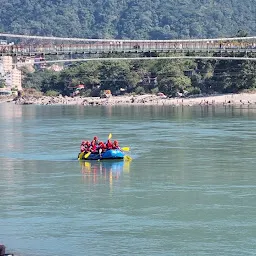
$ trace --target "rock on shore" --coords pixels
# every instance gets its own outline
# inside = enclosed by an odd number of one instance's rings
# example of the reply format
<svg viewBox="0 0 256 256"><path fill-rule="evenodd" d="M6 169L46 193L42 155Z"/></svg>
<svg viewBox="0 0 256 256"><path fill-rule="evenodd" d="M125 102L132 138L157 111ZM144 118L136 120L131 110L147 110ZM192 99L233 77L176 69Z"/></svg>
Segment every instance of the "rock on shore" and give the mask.
<svg viewBox="0 0 256 256"><path fill-rule="evenodd" d="M199 97L189 98L168 98L164 99L159 96L150 94L133 96L114 96L109 98L89 97L77 97L59 96L55 97L47 96L38 97L30 96L24 96L18 97L14 100L16 104L20 104L22 105L27 104L50 105L83 105L87 106L106 105L167 105L181 106L180 105L186 106L201 105L245 105L256 104L256 93L241 93L239 94L230 94Z"/></svg>
<svg viewBox="0 0 256 256"><path fill-rule="evenodd" d="M0 103L8 102L12 102L14 100L14 96L10 95L5 96L7 95L0 95Z"/></svg>

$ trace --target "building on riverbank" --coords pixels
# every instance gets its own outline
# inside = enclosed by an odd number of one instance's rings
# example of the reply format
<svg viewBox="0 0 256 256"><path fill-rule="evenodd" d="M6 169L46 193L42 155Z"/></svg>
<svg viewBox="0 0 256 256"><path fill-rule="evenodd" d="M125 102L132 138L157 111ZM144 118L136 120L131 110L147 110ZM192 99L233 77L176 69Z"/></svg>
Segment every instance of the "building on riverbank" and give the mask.
<svg viewBox="0 0 256 256"><path fill-rule="evenodd" d="M3 72L6 73L11 72L11 71L13 67L13 61L11 56L4 56L1 58L2 68ZM1 69L0 71L1 73Z"/></svg>
<svg viewBox="0 0 256 256"><path fill-rule="evenodd" d="M16 66L13 62L13 58L10 56L3 56L0 60L0 76L3 81L3 82L2 86L6 87L7 90L16 91L21 91L22 89L22 81L21 72Z"/></svg>

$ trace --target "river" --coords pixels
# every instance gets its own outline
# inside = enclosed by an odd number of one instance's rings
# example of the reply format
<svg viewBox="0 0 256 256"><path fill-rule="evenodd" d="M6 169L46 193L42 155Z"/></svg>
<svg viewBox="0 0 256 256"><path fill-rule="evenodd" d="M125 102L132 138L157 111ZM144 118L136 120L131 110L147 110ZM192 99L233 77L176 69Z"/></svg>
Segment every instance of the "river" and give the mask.
<svg viewBox="0 0 256 256"><path fill-rule="evenodd" d="M108 107L15 105L11 103L2 103L0 110L0 241L6 245L7 251L24 256L43 256L47 255L66 256L130 255L151 256L223 255L228 256L255 255L256 249L256 108L252 106L247 107L218 107L126 106ZM78 162L77 157L81 140L92 139L94 135L98 135L100 139L106 141L109 133L124 147L131 147L129 155L134 159L130 162Z"/></svg>

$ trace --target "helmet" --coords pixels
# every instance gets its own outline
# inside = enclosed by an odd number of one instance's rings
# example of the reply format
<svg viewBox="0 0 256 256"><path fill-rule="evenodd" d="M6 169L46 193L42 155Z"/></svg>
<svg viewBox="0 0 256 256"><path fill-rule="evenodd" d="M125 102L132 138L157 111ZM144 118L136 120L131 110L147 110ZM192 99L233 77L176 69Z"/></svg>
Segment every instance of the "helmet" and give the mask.
<svg viewBox="0 0 256 256"><path fill-rule="evenodd" d="M104 141L100 141L99 143L100 145L105 143L102 142Z"/></svg>
<svg viewBox="0 0 256 256"><path fill-rule="evenodd" d="M87 143L84 141L82 141L81 145L85 145Z"/></svg>
<svg viewBox="0 0 256 256"><path fill-rule="evenodd" d="M118 144L118 141L116 140L115 139L114 144Z"/></svg>
<svg viewBox="0 0 256 256"><path fill-rule="evenodd" d="M90 145L90 142L88 140L84 143L87 145Z"/></svg>
<svg viewBox="0 0 256 256"><path fill-rule="evenodd" d="M98 140L98 137L96 136L94 136L94 140Z"/></svg>

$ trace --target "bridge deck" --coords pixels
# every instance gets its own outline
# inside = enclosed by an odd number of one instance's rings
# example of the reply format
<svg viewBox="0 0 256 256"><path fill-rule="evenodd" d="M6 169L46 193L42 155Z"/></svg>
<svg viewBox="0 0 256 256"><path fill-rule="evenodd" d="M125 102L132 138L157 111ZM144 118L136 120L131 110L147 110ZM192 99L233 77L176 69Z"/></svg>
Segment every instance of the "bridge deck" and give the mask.
<svg viewBox="0 0 256 256"><path fill-rule="evenodd" d="M211 39L195 39L173 40L126 40L104 39L63 38L55 37L35 36L0 33L0 37L5 37L5 40L0 40L0 56L41 56L45 55L86 54L123 53L129 54L148 53L173 53L177 56L192 55L209 56L215 53L221 56L226 54L240 55L244 55L255 59L256 47L256 37L219 38ZM20 38L20 43L16 44L7 42L12 38Z"/></svg>
<svg viewBox="0 0 256 256"><path fill-rule="evenodd" d="M201 42L181 42L177 43L168 41L120 41L92 42L72 44L55 44L51 43L45 44L20 44L12 45L8 44L4 45L0 45L0 56L8 55L13 56L23 55L24 56L35 56L39 54L50 55L76 54L107 53L139 53L154 52L159 53L164 52L180 53L184 54L191 53L215 53L219 52L240 53L256 53L256 39L254 40L249 40L245 42L214 42L216 41L208 42L203 41Z"/></svg>

